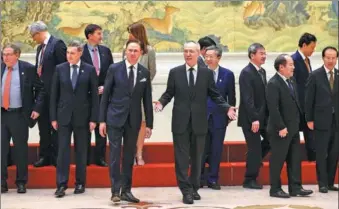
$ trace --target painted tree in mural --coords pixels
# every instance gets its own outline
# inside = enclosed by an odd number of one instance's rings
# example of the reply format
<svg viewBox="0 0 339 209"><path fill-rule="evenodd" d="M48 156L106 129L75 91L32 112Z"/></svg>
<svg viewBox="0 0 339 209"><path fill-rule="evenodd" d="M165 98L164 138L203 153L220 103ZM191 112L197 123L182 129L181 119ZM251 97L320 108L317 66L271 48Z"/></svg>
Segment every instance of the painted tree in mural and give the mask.
<svg viewBox="0 0 339 209"><path fill-rule="evenodd" d="M59 6L59 2L49 1L31 1L21 0L19 1L1 1L1 14L2 18L1 23L1 35L2 39L1 41L1 45L8 43L16 42L20 42L23 44L22 48L29 48L34 47L35 43L32 39L28 31L28 27L32 22L40 20L46 22L51 21L53 13Z"/></svg>

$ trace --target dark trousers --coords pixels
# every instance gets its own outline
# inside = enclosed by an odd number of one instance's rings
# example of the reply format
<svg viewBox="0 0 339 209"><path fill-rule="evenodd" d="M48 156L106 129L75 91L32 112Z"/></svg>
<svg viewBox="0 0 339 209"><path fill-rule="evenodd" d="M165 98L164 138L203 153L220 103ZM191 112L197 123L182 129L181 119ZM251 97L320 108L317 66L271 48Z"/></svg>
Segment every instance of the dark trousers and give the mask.
<svg viewBox="0 0 339 209"><path fill-rule="evenodd" d="M51 161L55 161L57 159L58 147L58 140L57 131L55 131L51 125L51 123L49 115L49 96L46 96L45 100L46 104L44 105L43 110L41 114L38 118L38 124L40 140L39 145L40 143L39 150L39 157L41 158L45 158Z"/></svg>
<svg viewBox="0 0 339 209"><path fill-rule="evenodd" d="M58 129L59 145L56 171L57 179L57 188L62 186L67 187L68 182L69 178L69 174L71 159L71 137L72 131L74 136L75 152L76 174L76 180L75 185L86 185L86 172L87 156L88 136L89 126L84 126L78 127L71 124L65 126L59 125Z"/></svg>
<svg viewBox="0 0 339 209"><path fill-rule="evenodd" d="M112 193L119 193L121 188L121 192L130 192L132 185L132 179L134 160L136 149L136 145L139 131L140 127L137 129L133 129L129 124L129 118L123 127L119 128L108 126L107 131L109 142L109 148L110 152L109 157L109 173L111 181L111 189ZM120 171L120 164L122 137L123 139L123 152L122 167L122 171Z"/></svg>
<svg viewBox="0 0 339 209"><path fill-rule="evenodd" d="M289 188L289 192L297 190L301 188L301 168L300 145L300 138L299 131L293 135L288 134L286 138L281 138L277 133L269 134L270 144L271 148L270 165L270 181L271 187L270 192L274 193L281 190L281 183L280 176L285 160L287 165L287 171Z"/></svg>
<svg viewBox="0 0 339 209"><path fill-rule="evenodd" d="M182 194L188 194L193 192L193 190L197 191L200 187L201 166L202 158L204 150L206 135L197 135L193 133L192 127L192 123L190 121L185 132L180 134L173 133L173 139L175 159L175 170L176 174L177 182ZM191 164L190 177L188 177L188 171L190 162Z"/></svg>
<svg viewBox="0 0 339 209"><path fill-rule="evenodd" d="M215 128L215 126L213 123L213 116L210 116L208 122L208 133L206 137L205 147L204 151L204 155L202 158L202 170L201 179L202 181L207 180L208 183L218 182L219 176L219 169L222 155L223 147L226 131L226 127L222 128ZM209 166L208 172L207 174L203 171L205 171L205 162L208 162Z"/></svg>
<svg viewBox="0 0 339 209"><path fill-rule="evenodd" d="M7 166L10 140L12 138L14 146L14 161L17 168L16 177L16 184L26 184L28 177L28 133L29 135L28 129L28 125L21 111L12 112L1 109L1 114L1 183L4 184L8 177Z"/></svg>
<svg viewBox="0 0 339 209"><path fill-rule="evenodd" d="M107 138L106 137L102 137L99 132L99 125L101 124L97 124L97 125L94 131L95 131L95 140L94 157L94 161L97 162L101 160L105 160L106 148L106 142ZM92 134L90 132L89 134L89 138L90 140L88 142L88 156L87 158L89 163L91 162L90 159L91 161L90 155L91 157L91 138Z"/></svg>
<svg viewBox="0 0 339 209"><path fill-rule="evenodd" d="M251 181L256 181L257 177L258 177L262 161L262 160L267 154L270 150L270 144L265 130L264 129L260 129L257 133L253 133L251 129L243 128L242 128L245 138L247 146L246 167L245 178L244 183L248 183ZM263 140L261 140L261 135L263 138Z"/></svg>
<svg viewBox="0 0 339 209"><path fill-rule="evenodd" d="M315 129L314 134L315 134L316 150L316 167L318 183L319 187L328 186L333 186L334 184L335 176L337 167L339 148L339 128L335 126L335 118L333 114L332 127L327 130L319 130Z"/></svg>
<svg viewBox="0 0 339 209"><path fill-rule="evenodd" d="M305 148L308 162L309 161L315 161L316 157L316 146L315 142L314 135L313 131L309 129L305 120L305 117L301 119L303 120L302 128L303 136L304 134Z"/></svg>

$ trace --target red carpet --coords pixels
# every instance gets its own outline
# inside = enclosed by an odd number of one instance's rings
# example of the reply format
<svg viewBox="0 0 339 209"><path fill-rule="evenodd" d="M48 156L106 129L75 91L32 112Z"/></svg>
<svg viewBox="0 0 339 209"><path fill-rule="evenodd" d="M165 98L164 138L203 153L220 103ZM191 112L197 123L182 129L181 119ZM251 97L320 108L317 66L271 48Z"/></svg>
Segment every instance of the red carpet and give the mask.
<svg viewBox="0 0 339 209"><path fill-rule="evenodd" d="M173 147L171 143L146 143L144 151L145 162L149 163L144 166L135 166L133 174L133 186L137 187L170 186L176 186L175 172L174 169ZM246 146L244 142L225 142L224 149L220 171L220 183L223 185L241 185L242 183L245 170L245 161ZM56 184L56 172L55 167L51 166L40 168L34 168L33 166L29 166L29 175L28 188L55 188ZM108 169L92 165L87 167L87 187L109 187L110 183ZM315 163L312 163L304 161L302 164L302 176L303 184L316 184L316 180ZM259 180L262 184L269 185L269 166L267 162L265 162L261 170ZM29 162L33 162L37 159L38 153L38 144L30 144L29 155ZM15 166L10 166L8 183L10 187L15 187L14 182L15 182L16 170ZM75 177L75 165L71 165L71 169L69 181L69 187L74 187ZM286 168L284 167L282 174L282 183L287 184ZM304 159L305 159L304 148L302 143L301 150ZM338 184L338 175L336 181Z"/></svg>

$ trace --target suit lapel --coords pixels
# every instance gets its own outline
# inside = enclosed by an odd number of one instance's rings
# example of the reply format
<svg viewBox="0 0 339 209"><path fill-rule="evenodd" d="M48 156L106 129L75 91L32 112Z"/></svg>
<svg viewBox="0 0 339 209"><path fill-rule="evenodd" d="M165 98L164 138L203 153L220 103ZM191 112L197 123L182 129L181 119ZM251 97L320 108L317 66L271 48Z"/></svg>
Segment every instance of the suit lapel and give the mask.
<svg viewBox="0 0 339 209"><path fill-rule="evenodd" d="M298 64L301 65L303 70L305 71L305 73L309 74L308 69L306 65L305 61L302 56L299 52L298 49L296 53L298 55L298 59L296 60L300 63ZM310 72L312 72L311 63L309 63L310 67Z"/></svg>
<svg viewBox="0 0 339 209"><path fill-rule="evenodd" d="M136 76L135 74L136 78L136 79L134 87L132 93L136 92L135 91L136 88L137 90L138 86L139 86L141 73L140 64L138 64L138 68L136 70Z"/></svg>
<svg viewBox="0 0 339 209"><path fill-rule="evenodd" d="M89 52L88 46L89 45L85 44L83 53L83 57L85 62L91 65L93 65L92 59Z"/></svg>
<svg viewBox="0 0 339 209"><path fill-rule="evenodd" d="M6 66L7 65L3 64L1 66L1 78L2 78L5 70Z"/></svg>
<svg viewBox="0 0 339 209"><path fill-rule="evenodd" d="M322 71L321 75L325 85L329 93L332 94L332 93L328 77L327 76L326 71L324 67L322 67Z"/></svg>
<svg viewBox="0 0 339 209"><path fill-rule="evenodd" d="M219 67L218 75L216 83L218 87L223 81L224 75L224 73L221 69L221 67Z"/></svg>
<svg viewBox="0 0 339 209"><path fill-rule="evenodd" d="M64 72L65 77L64 77L66 80L68 84L69 88L73 90L73 88L71 78L70 66L68 62L66 69L61 71L62 72Z"/></svg>
<svg viewBox="0 0 339 209"><path fill-rule="evenodd" d="M19 61L18 60L19 64L18 62L19 66L18 64L19 68L19 72L20 84L21 95L21 98L23 98L24 92L24 81L25 79L24 68L23 64Z"/></svg>
<svg viewBox="0 0 339 209"><path fill-rule="evenodd" d="M333 92L334 94L339 92L339 73L338 69L335 69L334 74L335 72L334 77L335 80L334 81L334 91Z"/></svg>
<svg viewBox="0 0 339 209"><path fill-rule="evenodd" d="M44 66L45 61L47 58L49 53L50 53L52 46L51 42L52 42L54 38L55 37L51 36L46 46L43 57L42 56L43 61L42 59L43 63L42 63Z"/></svg>
<svg viewBox="0 0 339 209"><path fill-rule="evenodd" d="M100 75L102 73L103 69L103 62L104 62L106 58L102 48L99 44L98 47L99 56L100 66Z"/></svg>
<svg viewBox="0 0 339 209"><path fill-rule="evenodd" d="M81 76L84 70L84 67L83 62L81 62L80 67L78 71L78 75L75 88L74 90L76 90L79 84L80 80L82 77L83 76Z"/></svg>

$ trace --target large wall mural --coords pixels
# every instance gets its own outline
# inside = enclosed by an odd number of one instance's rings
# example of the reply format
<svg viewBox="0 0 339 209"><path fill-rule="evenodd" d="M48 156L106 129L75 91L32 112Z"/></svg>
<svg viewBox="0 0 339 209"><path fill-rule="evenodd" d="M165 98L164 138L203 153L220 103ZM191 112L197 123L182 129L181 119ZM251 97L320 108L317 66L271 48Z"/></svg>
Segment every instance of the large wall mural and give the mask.
<svg viewBox="0 0 339 209"><path fill-rule="evenodd" d="M157 52L177 52L182 50L183 44L186 40L197 40L201 37L208 35L218 42L225 51L236 52L246 51L248 45L254 42L259 42L265 45L266 49L273 52L282 51L294 51L299 37L304 32L314 33L318 39L317 51L321 51L324 46L329 45L338 46L338 1L310 1L304 0L288 1L276 0L254 1L154 1L67 1L60 2L45 1L33 1L19 0L15 1L1 1L1 44L12 42L20 43L24 52L33 52L36 47L28 32L27 26L34 21L41 20L47 23L51 33L67 42L73 39L85 40L84 29L90 22L101 25L104 30L104 44L110 47L113 52L121 52L128 36L126 27L133 22L142 22L146 27L151 44L155 46Z"/></svg>

